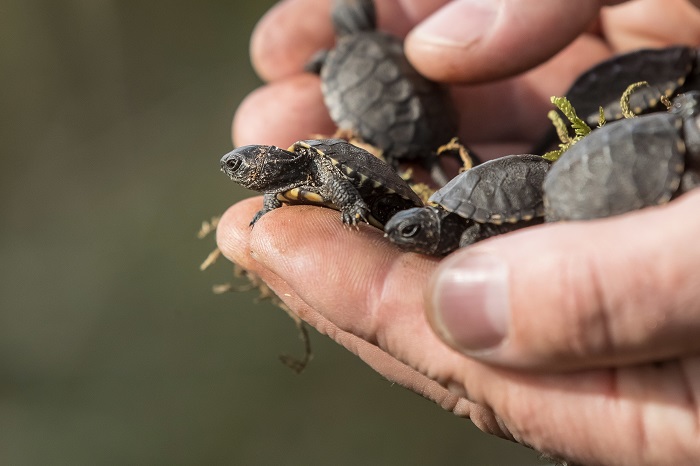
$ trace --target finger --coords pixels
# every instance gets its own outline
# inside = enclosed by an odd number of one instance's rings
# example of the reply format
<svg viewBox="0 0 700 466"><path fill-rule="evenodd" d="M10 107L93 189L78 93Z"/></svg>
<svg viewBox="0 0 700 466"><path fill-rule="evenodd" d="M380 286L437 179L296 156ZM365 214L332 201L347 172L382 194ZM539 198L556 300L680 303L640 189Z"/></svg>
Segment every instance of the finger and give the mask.
<svg viewBox="0 0 700 466"><path fill-rule="evenodd" d="M251 235L261 236L260 242L268 234L272 240L286 230L292 237L297 230L290 227L289 219L302 218L311 222L320 217L324 223L332 225L339 222L335 212L313 207L299 206L284 208L267 214L258 221L253 230L248 226L250 219L262 206L262 197L255 197L240 202L232 207L221 217L217 230L217 242L224 256L244 268L260 276L299 317L358 356L376 371L391 381L397 383L435 402L443 408L463 417L469 417L481 430L503 437L507 435L492 412L488 409L470 402L463 398L448 391L444 387L396 359L375 345L338 327L306 303L288 283L252 257L250 253ZM302 268L308 264L311 268L298 275L305 277L305 283L311 283L318 288L316 279L311 281L310 277L327 277L322 270L317 270L313 264L299 263ZM310 239L306 236L306 243L314 244ZM349 231L340 227L345 233ZM299 234L307 233L302 230Z"/></svg>
<svg viewBox="0 0 700 466"><path fill-rule="evenodd" d="M576 2L563 2L559 0L546 0L535 2L500 0L458 0L449 3L419 25L406 38L406 53L413 64L424 75L437 81L477 83L512 76L542 63L560 51L588 28L598 15L602 2L598 0L588 0Z"/></svg>
<svg viewBox="0 0 700 466"><path fill-rule="evenodd" d="M310 74L301 74L261 87L246 97L237 109L232 128L234 144L238 146L250 144L265 144L286 147L298 140L310 138L312 134L332 134L335 127L324 105L318 77Z"/></svg>
<svg viewBox="0 0 700 466"><path fill-rule="evenodd" d="M487 141L512 142L526 143L527 147L538 140L545 128L552 125L546 115L553 107L549 98L555 95L562 96L574 80L587 69L610 56L610 50L600 40L590 36L583 36L573 42L560 53L546 63L517 77L486 84L470 86L455 86L453 92L454 99L460 111L460 134L469 144ZM522 152L500 152L501 156L510 153Z"/></svg>
<svg viewBox="0 0 700 466"><path fill-rule="evenodd" d="M416 304L426 276L421 272L427 259L411 254L396 254L386 251L372 230L365 228L356 231L341 227L336 212L310 207L281 208L265 216L253 230L251 244L260 263L280 272L279 278L289 286L290 296L304 297L303 303L315 302L311 309L340 322L339 331L356 333L376 342L390 354L395 352L430 378L457 390L466 387L470 397L481 405L494 407L501 421L486 410L480 411L475 420L484 430L514 439L554 455L581 460L588 464L661 464L664 458L673 464L688 464L688 458L697 458L696 430L697 414L693 415L693 398L700 388L700 380L691 374L698 374L698 361L681 364L660 365L616 371L592 371L558 375L536 375L484 366L445 349L426 328L423 311ZM248 217L260 206L259 198L244 216L236 205L221 220L219 237L225 236L229 218ZM365 273L375 273L380 280L368 289L363 285ZM310 267L324 279L322 287L307 274ZM223 250L228 242L220 241Z"/></svg>
<svg viewBox="0 0 700 466"><path fill-rule="evenodd" d="M334 34L330 20L330 2L315 0L285 0L278 3L266 13L256 26L252 35L250 49L252 63L257 73L263 80L272 81L301 72L305 64L316 51L332 47Z"/></svg>
<svg viewBox="0 0 700 466"><path fill-rule="evenodd" d="M334 34L330 17L330 0L285 0L280 2L263 17L255 28L251 41L251 57L257 73L266 81L274 81L301 72L304 66L316 51L332 48L334 41ZM379 29L401 37L405 36L412 27L444 4L446 0L389 0L376 2Z"/></svg>
<svg viewBox="0 0 700 466"><path fill-rule="evenodd" d="M389 354L425 377L417 380L435 380L443 387L450 386L450 380L442 377L442 366L458 365L469 361L443 344L427 325L423 308L423 288L436 264L435 260L418 255L402 253L388 243L379 230L363 225L358 230L342 226L339 212L310 206L295 206L278 209L262 217L251 231L249 241L251 254L263 279L270 273L288 288L280 289L274 280L271 284L285 301L298 296L303 304L299 316L344 345L339 335L354 335ZM474 411L470 415L480 428L500 436L512 438L504 425L486 411L478 411L478 419L474 419ZM228 219L241 216L235 206L223 217L219 226L219 243L226 255L230 243L242 243L240 234L225 240ZM379 370L388 378L406 383L405 377ZM436 361L440 362L441 373L435 371ZM361 356L356 348L348 348Z"/></svg>
<svg viewBox="0 0 700 466"><path fill-rule="evenodd" d="M548 370L589 368L656 361L700 351L700 287L700 248L694 247L700 227L700 218L695 214L700 208L700 191L687 194L663 207L651 208L605 220L544 225L485 242L457 252L443 263L435 276L430 303L429 319L438 333L456 349L484 361L510 367L539 368Z"/></svg>
<svg viewBox="0 0 700 466"><path fill-rule="evenodd" d="M692 46L700 45L700 9L687 0L644 0L622 4L613 8L606 8L601 11L601 29L608 43L618 52L629 51L644 48L655 48L681 44Z"/></svg>

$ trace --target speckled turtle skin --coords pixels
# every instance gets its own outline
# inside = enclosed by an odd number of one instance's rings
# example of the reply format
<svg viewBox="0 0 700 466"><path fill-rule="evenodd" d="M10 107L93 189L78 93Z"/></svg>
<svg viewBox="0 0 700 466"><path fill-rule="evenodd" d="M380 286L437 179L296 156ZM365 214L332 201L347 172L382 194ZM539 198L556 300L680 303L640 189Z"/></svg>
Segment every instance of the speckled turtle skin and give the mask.
<svg viewBox="0 0 700 466"><path fill-rule="evenodd" d="M306 68L320 73L324 99L333 120L340 129L349 130L383 151L387 160L391 162L418 160L423 162L434 155L435 151L457 134L457 116L446 91L442 86L420 75L406 59L401 39L376 30L376 15L373 0L333 0L332 18L337 37L335 48L317 55Z"/></svg>
<svg viewBox="0 0 700 466"><path fill-rule="evenodd" d="M397 214L386 224L385 231L390 240L401 248L416 252L440 256L489 237L543 222L544 209L542 195L542 184L551 162L537 155L524 154L508 156L488 161L461 174L435 193L430 199L431 205L421 208L413 208Z"/></svg>
<svg viewBox="0 0 700 466"><path fill-rule="evenodd" d="M369 223L381 229L388 220L398 211L424 204L404 180L399 177L391 167L368 152L341 139L297 141L287 151L274 146L254 145L240 147L223 156L220 163L222 171L234 181L247 188L264 193L264 206L251 220L251 227L266 213L287 204L308 204L324 206L339 210L343 224L355 225L359 222Z"/></svg>
<svg viewBox="0 0 700 466"><path fill-rule="evenodd" d="M700 49L680 45L657 49L642 49L613 57L596 65L580 75L565 94L575 109L578 115L594 128L599 124L599 107L603 107L605 119L609 123L623 118L620 102L621 96L631 84L643 81L649 82L649 86L641 87L632 92L629 100L630 108L635 114L640 115L666 109L660 99L662 95L670 99L678 94L700 89ZM544 152L555 144L557 139L555 130L551 126L548 133L532 152L538 153Z"/></svg>
<svg viewBox="0 0 700 466"><path fill-rule="evenodd" d="M566 151L554 165L545 178L544 187L545 212L546 221L587 220L617 215L645 207L666 203L674 197L700 185L700 92L694 91L674 97L672 110L619 121L608 124L590 134Z"/></svg>

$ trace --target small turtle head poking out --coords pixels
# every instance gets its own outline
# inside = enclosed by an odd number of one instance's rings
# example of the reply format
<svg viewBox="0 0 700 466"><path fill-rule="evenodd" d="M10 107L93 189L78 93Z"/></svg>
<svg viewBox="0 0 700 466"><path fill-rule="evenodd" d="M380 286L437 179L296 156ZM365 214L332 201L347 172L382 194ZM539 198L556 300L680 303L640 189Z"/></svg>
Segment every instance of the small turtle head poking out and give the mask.
<svg viewBox="0 0 700 466"><path fill-rule="evenodd" d="M690 91L683 94L680 94L673 99L673 105L671 109L671 112L679 114L684 118L698 118L700 115L700 91Z"/></svg>
<svg viewBox="0 0 700 466"><path fill-rule="evenodd" d="M280 187L285 187L297 176L295 171L288 169L300 161L297 154L281 149L275 146L253 145L240 147L224 155L220 162L222 171L234 181L247 188L262 192L275 190Z"/></svg>
<svg viewBox="0 0 700 466"><path fill-rule="evenodd" d="M390 219L385 226L385 232L390 241L403 249L428 254L435 254L439 244L441 217L436 209L432 207L424 207L422 208L412 208L399 212Z"/></svg>

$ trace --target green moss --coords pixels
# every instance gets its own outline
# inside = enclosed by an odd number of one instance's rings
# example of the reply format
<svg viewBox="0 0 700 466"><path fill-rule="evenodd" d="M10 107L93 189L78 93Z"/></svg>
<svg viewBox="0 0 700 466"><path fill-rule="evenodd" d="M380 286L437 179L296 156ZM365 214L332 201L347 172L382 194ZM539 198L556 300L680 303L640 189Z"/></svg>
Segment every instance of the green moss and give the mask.
<svg viewBox="0 0 700 466"><path fill-rule="evenodd" d="M565 97L552 96L551 101L564 115L569 121L574 131L574 137L570 136L567 126L557 112L553 110L549 112L548 116L552 122L556 129L561 142L558 149L544 153L543 158L551 161L555 161L569 148L592 131L589 125L576 114L575 110L569 100Z"/></svg>

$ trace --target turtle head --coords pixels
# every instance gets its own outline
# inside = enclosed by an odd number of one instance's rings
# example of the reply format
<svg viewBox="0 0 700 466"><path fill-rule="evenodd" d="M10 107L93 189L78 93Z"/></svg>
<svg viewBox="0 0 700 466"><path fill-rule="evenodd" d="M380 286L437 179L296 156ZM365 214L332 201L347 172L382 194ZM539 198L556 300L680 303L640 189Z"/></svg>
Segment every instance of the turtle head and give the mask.
<svg viewBox="0 0 700 466"><path fill-rule="evenodd" d="M673 105L670 112L679 114L683 121L684 132L683 137L686 150L686 171L691 171L696 174L700 172L700 91L690 91L685 93L680 94L673 99Z"/></svg>
<svg viewBox="0 0 700 466"><path fill-rule="evenodd" d="M700 117L700 91L689 91L675 97L672 102L671 112L679 114L683 119L696 118Z"/></svg>
<svg viewBox="0 0 700 466"><path fill-rule="evenodd" d="M413 208L398 212L385 224L385 236L389 238L391 242L403 249L415 252L434 255L438 255L445 254L440 250L441 220L441 211L434 207L428 206L427 207Z"/></svg>
<svg viewBox="0 0 700 466"><path fill-rule="evenodd" d="M363 31L371 31L375 30L377 21L374 0L334 0L332 4L331 18L337 35L342 36L351 35Z"/></svg>
<svg viewBox="0 0 700 466"><path fill-rule="evenodd" d="M299 160L298 154L287 151L275 146L255 145L249 145L240 147L224 155L220 161L221 169L232 180L246 188L262 192L273 191L283 189L300 177L299 171L302 167L298 164ZM289 169L296 164L299 168L295 170Z"/></svg>

